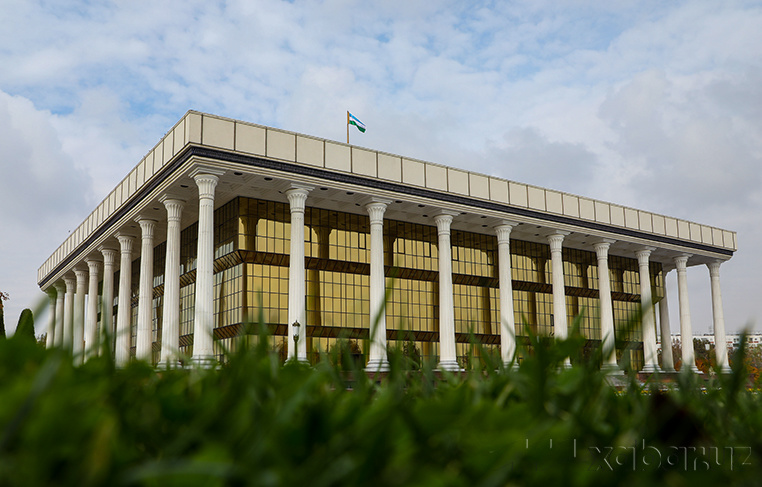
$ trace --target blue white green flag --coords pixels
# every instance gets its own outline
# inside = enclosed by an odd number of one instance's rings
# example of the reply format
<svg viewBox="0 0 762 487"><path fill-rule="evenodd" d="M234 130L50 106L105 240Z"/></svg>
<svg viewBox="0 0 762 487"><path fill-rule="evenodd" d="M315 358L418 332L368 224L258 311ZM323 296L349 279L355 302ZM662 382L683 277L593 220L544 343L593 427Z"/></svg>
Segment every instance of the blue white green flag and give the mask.
<svg viewBox="0 0 762 487"><path fill-rule="evenodd" d="M347 121L348 125L354 125L360 132L364 133L366 132L366 128L364 123L362 122L356 117L349 112L347 110Z"/></svg>

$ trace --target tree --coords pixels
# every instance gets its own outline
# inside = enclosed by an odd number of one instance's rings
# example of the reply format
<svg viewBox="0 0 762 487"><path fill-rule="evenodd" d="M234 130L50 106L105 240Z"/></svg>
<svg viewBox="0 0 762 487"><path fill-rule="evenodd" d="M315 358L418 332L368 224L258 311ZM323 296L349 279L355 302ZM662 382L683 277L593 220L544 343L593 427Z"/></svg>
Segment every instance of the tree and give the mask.
<svg viewBox="0 0 762 487"><path fill-rule="evenodd" d="M2 292L0 292L0 338L5 338L6 336L5 328L4 324L4 320L3 301L10 299L9 294Z"/></svg>
<svg viewBox="0 0 762 487"><path fill-rule="evenodd" d="M34 327L34 319L32 311L28 308L23 310L20 316L14 337L19 337L19 339L29 339L36 342L36 337Z"/></svg>

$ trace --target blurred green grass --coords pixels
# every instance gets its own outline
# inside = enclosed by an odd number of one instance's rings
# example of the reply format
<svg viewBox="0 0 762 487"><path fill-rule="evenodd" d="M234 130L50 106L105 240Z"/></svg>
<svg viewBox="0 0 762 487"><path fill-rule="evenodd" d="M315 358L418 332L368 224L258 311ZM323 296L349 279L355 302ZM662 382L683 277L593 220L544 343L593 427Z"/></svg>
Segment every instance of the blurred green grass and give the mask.
<svg viewBox="0 0 762 487"><path fill-rule="evenodd" d="M264 341L229 354L226 364L218 369L188 369L157 371L147 363L133 362L123 369L116 369L110 356L99 356L78 367L63 350L46 350L30 340L15 337L0 341L0 485L19 486L55 485L234 486L430 485L435 486L576 485L759 485L762 447L762 404L757 390L748 388L744 368L737 368L731 376L718 375L707 382L692 375L679 375L674 385L662 392L656 382L640 384L631 377L613 380L599 370L597 358L585 360L579 355L585 340L573 331L567 341L548 341L530 335L531 349L518 367L506 366L490 353L480 353L469 361L472 368L459 374L440 373L406 355L402 346L389 348L391 371L381 379L368 377L354 357L327 357L314 367L294 362L282 364ZM577 365L567 369L561 365L568 354Z"/></svg>

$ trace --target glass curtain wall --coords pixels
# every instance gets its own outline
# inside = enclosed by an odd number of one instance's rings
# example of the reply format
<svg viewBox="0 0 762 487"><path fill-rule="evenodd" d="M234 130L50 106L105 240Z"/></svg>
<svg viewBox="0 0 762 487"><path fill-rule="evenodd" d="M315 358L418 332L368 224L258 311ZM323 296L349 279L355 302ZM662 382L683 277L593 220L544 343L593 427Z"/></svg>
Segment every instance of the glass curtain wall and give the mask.
<svg viewBox="0 0 762 487"><path fill-rule="evenodd" d="M256 324L244 329L246 323L261 323L268 329L271 350L285 359L290 332L287 321L290 214L288 204L240 197L215 210L214 267L215 352L221 360L243 340L258 341ZM307 207L305 214L306 323L308 358L313 363L343 340L359 361L367 361L369 329L371 321L369 299L370 243L369 216ZM437 361L439 340L439 294L437 234L436 226L384 220L384 256L387 292L387 338L389 347L399 347L416 359ZM453 230L451 235L456 344L458 359L464 367L478 353L499 354L500 339L497 240L494 235ZM518 340L527 343L529 333L550 337L554 334L550 252L548 244L511 240L514 311ZM577 315L582 335L588 339L588 348L601 342L597 260L593 251L563 248L567 316L570 324ZM618 357L628 359L634 369L642 366L642 333L634 324L640 306L638 260L612 255L609 260ZM192 348L197 240L197 223L181 231L180 324L180 352L190 357ZM154 249L154 361L158 360L161 341L165 247L163 242ZM650 264L655 303L663 296L663 277L660 263ZM134 348L139 258L133 262L133 323L132 344Z"/></svg>

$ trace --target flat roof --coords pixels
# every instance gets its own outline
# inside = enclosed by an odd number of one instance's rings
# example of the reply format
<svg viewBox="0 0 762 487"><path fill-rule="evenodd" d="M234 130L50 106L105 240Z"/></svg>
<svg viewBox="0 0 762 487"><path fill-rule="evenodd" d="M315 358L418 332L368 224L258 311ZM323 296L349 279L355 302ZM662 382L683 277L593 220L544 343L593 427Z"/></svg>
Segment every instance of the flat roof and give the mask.
<svg viewBox="0 0 762 487"><path fill-rule="evenodd" d="M236 161L285 163L294 172L377 188L413 197L434 198L452 204L460 204L512 218L538 220L586 230L609 232L641 241L651 240L697 252L727 259L737 250L736 232L598 200L357 146L208 114L190 110L184 115L53 253L38 270L38 283L43 284L70 256L83 250L91 236L109 225L114 216L166 176L166 167L188 152L188 148L207 149L207 157Z"/></svg>

